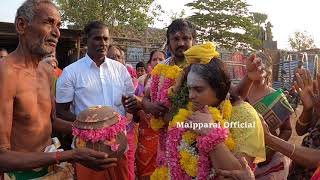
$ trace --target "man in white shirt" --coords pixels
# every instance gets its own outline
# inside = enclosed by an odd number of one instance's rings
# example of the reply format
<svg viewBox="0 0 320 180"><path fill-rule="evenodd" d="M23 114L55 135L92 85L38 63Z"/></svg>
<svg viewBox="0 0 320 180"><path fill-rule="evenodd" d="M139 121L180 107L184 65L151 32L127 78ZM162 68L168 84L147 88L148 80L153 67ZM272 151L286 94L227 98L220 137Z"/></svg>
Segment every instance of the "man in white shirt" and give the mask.
<svg viewBox="0 0 320 180"><path fill-rule="evenodd" d="M127 111L131 112L129 108L136 105L133 85L130 75L126 69L121 63L112 60L106 57L107 52L110 44L110 36L107 26L97 20L89 23L84 29L87 40L88 51L85 57L66 67L57 82L56 94L57 112L58 116L63 117L70 121L74 121L77 114L90 107L98 105L111 106L121 114L124 115L126 111L122 104L122 99L129 101ZM77 175L79 180L91 178L91 180L98 179L127 179L127 175L128 171L127 166L127 160L124 156L121 161L119 159L117 167L109 168L105 171L101 172L95 172L90 169L77 165Z"/></svg>

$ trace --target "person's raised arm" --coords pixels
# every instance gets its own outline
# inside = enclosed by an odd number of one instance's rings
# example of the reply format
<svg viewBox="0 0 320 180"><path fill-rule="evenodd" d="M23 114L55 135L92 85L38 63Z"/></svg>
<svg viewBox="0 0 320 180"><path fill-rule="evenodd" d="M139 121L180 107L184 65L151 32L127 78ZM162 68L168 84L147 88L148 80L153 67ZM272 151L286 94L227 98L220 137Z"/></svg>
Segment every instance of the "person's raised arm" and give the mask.
<svg viewBox="0 0 320 180"><path fill-rule="evenodd" d="M303 109L302 113L296 123L296 131L299 136L301 136L308 132L308 130L310 127L312 119L313 109L313 104L314 106L313 100L309 92L313 90L313 85L311 76L309 71L307 70L302 70L302 74L301 75L297 73L296 76L296 80L294 83L303 104Z"/></svg>
<svg viewBox="0 0 320 180"><path fill-rule="evenodd" d="M256 58L256 56L255 55L251 55L247 60L246 65L247 73L237 86L232 87L231 91L232 93L233 94L242 97L242 99L246 99L253 83L253 82L262 78L265 74L264 68L262 62L260 58Z"/></svg>

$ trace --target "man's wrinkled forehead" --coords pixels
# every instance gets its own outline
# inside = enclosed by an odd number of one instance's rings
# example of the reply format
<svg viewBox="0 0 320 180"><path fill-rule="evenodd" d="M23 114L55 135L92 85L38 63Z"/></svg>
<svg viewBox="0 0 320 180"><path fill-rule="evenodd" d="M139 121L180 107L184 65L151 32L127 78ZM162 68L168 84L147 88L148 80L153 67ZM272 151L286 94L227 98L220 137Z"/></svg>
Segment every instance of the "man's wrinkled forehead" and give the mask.
<svg viewBox="0 0 320 180"><path fill-rule="evenodd" d="M40 3L36 8L34 12L35 12L33 19L37 18L46 19L52 19L61 22L61 15L58 8L54 5L49 3L42 2L44 3Z"/></svg>

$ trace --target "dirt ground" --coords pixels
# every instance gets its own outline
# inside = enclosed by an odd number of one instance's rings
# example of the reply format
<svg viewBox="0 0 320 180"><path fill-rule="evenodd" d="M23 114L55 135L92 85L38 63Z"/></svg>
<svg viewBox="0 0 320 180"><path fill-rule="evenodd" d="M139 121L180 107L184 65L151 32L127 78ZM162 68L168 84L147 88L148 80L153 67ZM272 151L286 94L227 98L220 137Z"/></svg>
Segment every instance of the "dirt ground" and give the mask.
<svg viewBox="0 0 320 180"><path fill-rule="evenodd" d="M298 118L300 115L302 111L302 107L300 104L299 106L296 110L295 114L293 114L293 116L291 120L292 128L293 129L291 138L289 140L290 143L293 143L297 145L300 145L302 141L303 137L304 136L298 136L295 130L296 120L297 122Z"/></svg>

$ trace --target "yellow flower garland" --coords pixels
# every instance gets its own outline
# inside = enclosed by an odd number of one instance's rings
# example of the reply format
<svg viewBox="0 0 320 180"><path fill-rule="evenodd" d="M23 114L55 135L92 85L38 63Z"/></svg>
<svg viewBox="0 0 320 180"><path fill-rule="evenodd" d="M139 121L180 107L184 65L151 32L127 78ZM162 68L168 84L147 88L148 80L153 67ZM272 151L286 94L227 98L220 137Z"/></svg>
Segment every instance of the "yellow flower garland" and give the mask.
<svg viewBox="0 0 320 180"><path fill-rule="evenodd" d="M169 180L169 176L168 169L167 167L160 167L162 168L157 168L152 174L150 177L151 180Z"/></svg>
<svg viewBox="0 0 320 180"><path fill-rule="evenodd" d="M180 163L181 167L189 176L194 177L197 175L198 165L198 157L194 155L186 150L182 150L178 153L180 153ZM225 120L229 120L231 117L232 109L232 105L229 99L226 100L221 103L222 114L221 112L218 108L214 107L209 107L209 111L213 118L214 123L215 122L219 122L221 126L225 126L224 125ZM187 117L192 114L192 105L190 102L188 105L188 109L180 109L177 115L175 115L173 119L169 124L169 128L172 128L177 127L177 122L181 123L186 121ZM193 131L190 130L183 133L182 138L182 140L186 142L189 146L194 142L195 142L198 135ZM224 142L227 147L231 150L233 150L234 149L236 144L234 140L231 136L231 134L230 133L228 137Z"/></svg>
<svg viewBox="0 0 320 180"><path fill-rule="evenodd" d="M157 131L162 128L164 127L165 123L163 120L154 118L153 116L150 121L150 125L153 130Z"/></svg>
<svg viewBox="0 0 320 180"><path fill-rule="evenodd" d="M222 105L222 115L219 109L215 107L209 107L209 111L211 114L213 118L213 120L219 122L221 126L224 126L225 124L225 120L229 120L231 117L232 109L232 105L230 101L231 100L226 100L221 103ZM235 147L235 142L230 133L229 135L225 141L225 145L231 150L233 150Z"/></svg>
<svg viewBox="0 0 320 180"><path fill-rule="evenodd" d="M158 75L163 75L165 78L176 79L179 77L180 73L182 70L182 69L175 65L173 66L163 64L159 64L152 70L151 75L151 76Z"/></svg>
<svg viewBox="0 0 320 180"><path fill-rule="evenodd" d="M198 168L198 157L197 157L185 150L181 150L183 151L180 151L180 164L183 170L184 169L188 175L192 177L196 177L197 176Z"/></svg>
<svg viewBox="0 0 320 180"><path fill-rule="evenodd" d="M192 177L196 177L198 172L198 157L187 150L183 149L179 151L180 157L179 162L182 168L188 175ZM213 118L213 121L218 122L223 126L225 121L231 119L232 107L231 101L227 99L221 103L222 113L218 108L214 107L209 107L209 111ZM189 103L187 109L179 109L179 112L175 115L173 119L169 124L169 128L177 127L177 122L181 123L186 121L187 117L192 114L192 105L193 104ZM189 146L196 141L198 134L191 130L183 133L182 136L182 141L185 141ZM168 168L165 167L160 167L162 168L157 168L150 178L153 180L163 179L167 178L167 174L163 174L168 171L163 170ZM230 133L228 137L224 142L228 149L232 150L235 148L236 144L234 140Z"/></svg>
<svg viewBox="0 0 320 180"><path fill-rule="evenodd" d="M225 119L229 119L231 118L232 110L232 105L230 101L231 100L226 100L228 101L225 101L221 104L224 105L220 108L223 110L222 115L223 113L223 118Z"/></svg>
<svg viewBox="0 0 320 180"><path fill-rule="evenodd" d="M181 73L182 69L175 65L173 66L171 66L163 64L159 64L152 70L151 74L152 76L157 75L162 76L165 78L167 78L175 80L180 76L180 71ZM159 119L157 119L153 117L151 120L150 125L153 130L157 131L165 126L165 122L163 120ZM169 88L168 91L168 97L172 89L172 88Z"/></svg>
<svg viewBox="0 0 320 180"><path fill-rule="evenodd" d="M169 124L170 129L171 128L176 127L178 122L180 122L180 123L185 121L188 116L192 114L192 111L188 111L187 109L180 108L182 109L179 109L179 112L174 116L172 120Z"/></svg>
<svg viewBox="0 0 320 180"><path fill-rule="evenodd" d="M188 145L190 145L194 142L195 142L197 137L197 133L193 131L187 131L183 133L182 138L184 141L188 143Z"/></svg>

